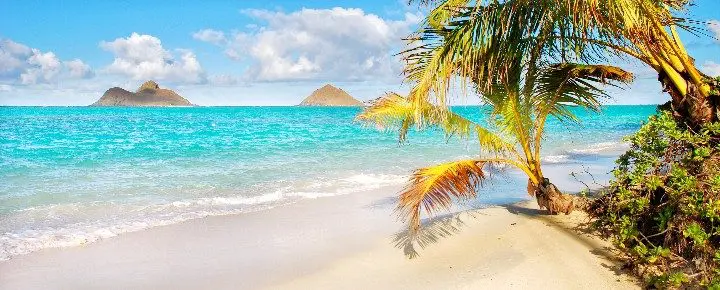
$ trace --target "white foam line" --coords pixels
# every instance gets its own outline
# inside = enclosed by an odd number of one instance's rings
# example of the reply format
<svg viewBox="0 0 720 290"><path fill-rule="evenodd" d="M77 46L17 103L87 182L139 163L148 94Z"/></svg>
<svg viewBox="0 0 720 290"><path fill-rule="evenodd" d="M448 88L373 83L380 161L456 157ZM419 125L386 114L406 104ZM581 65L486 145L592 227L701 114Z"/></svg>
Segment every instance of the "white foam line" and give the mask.
<svg viewBox="0 0 720 290"><path fill-rule="evenodd" d="M9 259L14 256L26 254L46 248L57 248L77 246L116 236L123 233L132 232L204 217L245 213L264 210L280 205L288 204L301 199L311 199L356 193L405 183L408 179L405 175L371 174L360 173L344 178L322 182L310 182L309 189L318 189L308 191L301 187L286 186L270 193L256 196L240 196L212 197L174 201L166 204L144 205L137 209L143 216L121 221L115 220L99 220L92 222L78 222L58 227L41 227L33 229L17 230L0 234L0 261ZM15 213L20 214L44 214L61 211L64 206L70 208L75 212L82 212L81 207L93 204L74 203L29 208Z"/></svg>

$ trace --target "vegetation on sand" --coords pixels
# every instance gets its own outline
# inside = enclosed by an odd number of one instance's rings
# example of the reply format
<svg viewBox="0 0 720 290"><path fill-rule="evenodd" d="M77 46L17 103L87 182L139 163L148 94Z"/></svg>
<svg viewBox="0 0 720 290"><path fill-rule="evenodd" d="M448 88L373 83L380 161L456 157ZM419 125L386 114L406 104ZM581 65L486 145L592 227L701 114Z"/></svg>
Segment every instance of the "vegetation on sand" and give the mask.
<svg viewBox="0 0 720 290"><path fill-rule="evenodd" d="M662 112L652 118L635 134L626 138L632 148L617 160L618 167L613 171L615 177L606 193L590 205L589 211L594 218L596 226L605 234L611 237L625 252L630 263L638 268L654 287L677 287L683 285L701 285L718 289L720 285L720 156L720 123L708 123L696 132L689 130L674 120L670 112Z"/></svg>

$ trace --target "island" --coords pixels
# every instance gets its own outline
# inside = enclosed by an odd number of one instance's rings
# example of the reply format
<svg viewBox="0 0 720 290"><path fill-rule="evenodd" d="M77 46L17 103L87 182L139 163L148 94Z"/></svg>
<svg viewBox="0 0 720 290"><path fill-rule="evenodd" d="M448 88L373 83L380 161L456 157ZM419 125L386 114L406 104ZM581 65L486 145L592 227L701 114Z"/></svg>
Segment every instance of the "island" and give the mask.
<svg viewBox="0 0 720 290"><path fill-rule="evenodd" d="M156 107L179 106L194 106L189 101L172 90L160 88L158 84L154 81L150 80L142 84L135 93L131 92L119 87L114 87L109 89L103 94L101 98L90 106L127 106L138 107L143 106Z"/></svg>
<svg viewBox="0 0 720 290"><path fill-rule="evenodd" d="M343 90L333 86L327 83L326 85L316 90L309 96L302 101L298 106L363 106L363 103L349 95L348 93Z"/></svg>

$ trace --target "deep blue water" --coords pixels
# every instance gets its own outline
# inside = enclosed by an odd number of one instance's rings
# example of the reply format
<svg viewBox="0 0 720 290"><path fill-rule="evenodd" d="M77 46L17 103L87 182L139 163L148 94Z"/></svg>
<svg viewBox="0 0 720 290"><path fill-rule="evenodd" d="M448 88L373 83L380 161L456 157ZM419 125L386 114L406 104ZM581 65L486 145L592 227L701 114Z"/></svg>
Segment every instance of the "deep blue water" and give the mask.
<svg viewBox="0 0 720 290"><path fill-rule="evenodd" d="M251 107L130 108L49 107L0 107L0 260L46 247L74 245L126 232L200 217L258 210L302 199L353 193L402 184L412 169L445 161L477 155L478 149L472 141L447 140L437 131L412 132L406 145L398 145L396 133L380 131L352 122L358 108ZM589 170L600 180L606 180L614 159L625 149L620 138L635 131L655 110L655 106L609 106L600 114L578 111L582 124L565 124L555 121L548 122L544 148L547 174L566 190L579 190L583 185L569 177L569 172ZM483 203L504 203L526 198L524 179L512 170L500 174L481 194ZM481 116L479 107L460 107L455 110L476 120Z"/></svg>

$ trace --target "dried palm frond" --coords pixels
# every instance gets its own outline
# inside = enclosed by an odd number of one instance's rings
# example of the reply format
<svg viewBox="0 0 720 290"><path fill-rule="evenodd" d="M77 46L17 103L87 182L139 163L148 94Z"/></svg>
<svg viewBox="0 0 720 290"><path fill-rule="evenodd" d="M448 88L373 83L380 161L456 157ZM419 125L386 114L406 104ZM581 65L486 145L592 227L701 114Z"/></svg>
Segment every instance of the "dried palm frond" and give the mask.
<svg viewBox="0 0 720 290"><path fill-rule="evenodd" d="M502 162L502 160L459 160L419 169L414 172L409 183L400 195L397 211L401 217L406 219L412 231L417 231L420 226L420 217L422 212L432 215L439 210L448 210L455 199L468 199L475 198L479 187L487 176L482 167L489 163Z"/></svg>

